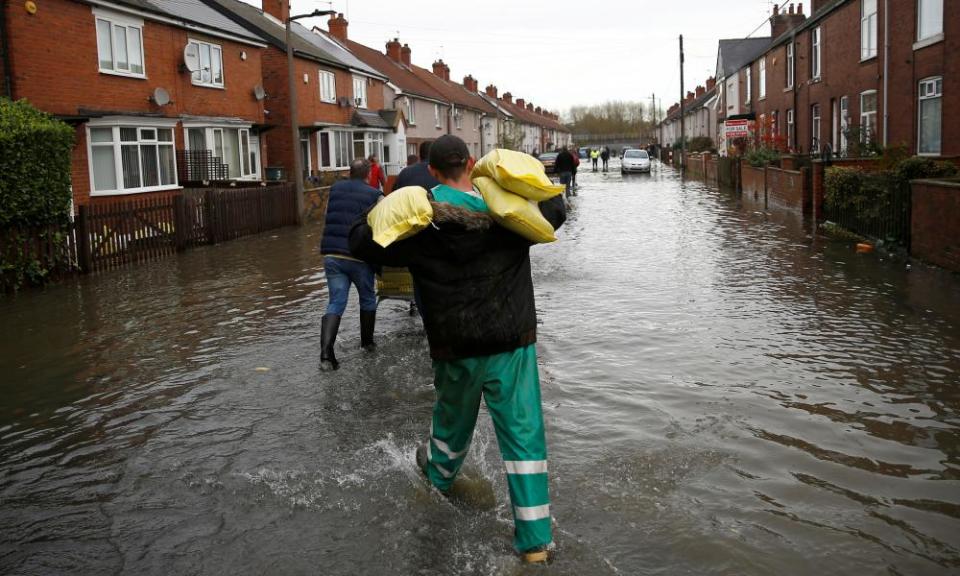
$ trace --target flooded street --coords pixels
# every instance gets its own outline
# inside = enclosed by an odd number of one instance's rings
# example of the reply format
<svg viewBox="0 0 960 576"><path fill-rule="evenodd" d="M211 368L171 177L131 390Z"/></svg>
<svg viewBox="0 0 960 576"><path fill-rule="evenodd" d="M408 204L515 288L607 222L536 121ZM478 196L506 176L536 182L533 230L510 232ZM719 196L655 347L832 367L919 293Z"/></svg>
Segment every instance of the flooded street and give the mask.
<svg viewBox="0 0 960 576"><path fill-rule="evenodd" d="M656 166L652 175L620 176L615 164L609 174L580 171L580 189L557 243L532 249L557 558L552 566L521 568L511 549L512 524L504 475L491 423L484 409L464 472L474 478L477 501L492 489L496 502L451 503L428 489L413 462L414 445L426 436L434 392L425 336L403 302L385 300L378 315L376 355L359 355L359 309L353 292L336 346L343 367L336 373L319 373L320 319L327 299L316 228L283 229L0 301L0 574L322 574L327 575L676 574L956 574L960 567L960 277L921 265L856 253L850 245L812 236L803 220L678 177L673 170Z"/></svg>

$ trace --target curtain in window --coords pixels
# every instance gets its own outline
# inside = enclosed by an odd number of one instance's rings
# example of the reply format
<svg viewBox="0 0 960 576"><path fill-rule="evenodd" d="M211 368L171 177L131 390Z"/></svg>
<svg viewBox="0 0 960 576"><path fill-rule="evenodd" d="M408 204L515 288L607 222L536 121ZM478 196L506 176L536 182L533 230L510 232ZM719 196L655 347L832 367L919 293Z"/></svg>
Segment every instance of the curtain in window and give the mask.
<svg viewBox="0 0 960 576"><path fill-rule="evenodd" d="M942 116L942 98L937 97L920 101L920 135L919 152L925 154L939 154L941 151L942 124L941 120Z"/></svg>

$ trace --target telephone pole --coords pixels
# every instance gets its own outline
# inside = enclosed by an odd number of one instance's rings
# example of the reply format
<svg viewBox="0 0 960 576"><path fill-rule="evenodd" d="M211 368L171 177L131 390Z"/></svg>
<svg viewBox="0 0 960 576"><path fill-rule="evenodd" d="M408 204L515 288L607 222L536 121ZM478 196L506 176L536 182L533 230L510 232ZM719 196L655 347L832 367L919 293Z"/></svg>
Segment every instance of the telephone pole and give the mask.
<svg viewBox="0 0 960 576"><path fill-rule="evenodd" d="M685 105L684 98L685 94L684 89L684 59L683 38L682 33L679 38L680 60L680 136L681 142L680 165L681 176L683 176L685 167L685 152L686 148L685 135Z"/></svg>

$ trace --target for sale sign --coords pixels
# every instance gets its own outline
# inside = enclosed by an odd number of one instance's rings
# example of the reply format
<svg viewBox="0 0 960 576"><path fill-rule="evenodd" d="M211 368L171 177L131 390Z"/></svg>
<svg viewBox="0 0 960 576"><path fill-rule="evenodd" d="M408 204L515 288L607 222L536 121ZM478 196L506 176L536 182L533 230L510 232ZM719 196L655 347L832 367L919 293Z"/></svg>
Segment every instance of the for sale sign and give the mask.
<svg viewBox="0 0 960 576"><path fill-rule="evenodd" d="M728 120L724 121L725 135L728 140L739 138L745 138L750 136L750 127L751 121L744 119L738 119L736 120Z"/></svg>

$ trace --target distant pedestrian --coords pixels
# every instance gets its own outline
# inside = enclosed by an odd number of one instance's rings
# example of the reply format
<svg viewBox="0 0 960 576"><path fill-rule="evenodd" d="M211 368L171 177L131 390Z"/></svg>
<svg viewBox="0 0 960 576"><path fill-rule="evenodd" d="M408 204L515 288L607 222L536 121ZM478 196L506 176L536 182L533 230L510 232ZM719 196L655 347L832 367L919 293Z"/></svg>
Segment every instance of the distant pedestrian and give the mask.
<svg viewBox="0 0 960 576"><path fill-rule="evenodd" d="M352 257L349 247L348 237L353 222L378 201L382 196L380 192L366 183L370 172L370 165L367 160L360 158L351 162L349 179L338 181L330 190L323 234L320 250L323 260L329 300L321 325L321 370L337 370L339 365L334 352L334 346L342 316L346 307L351 284L355 286L359 294L360 316L361 348L368 351L375 349L374 332L377 306L373 267Z"/></svg>
<svg viewBox="0 0 960 576"><path fill-rule="evenodd" d="M431 146L431 142L427 141L421 143L419 149L419 162L411 166L405 167L399 174L392 189L396 190L408 186L421 186L429 191L440 183L430 173L428 167L429 152Z"/></svg>
<svg viewBox="0 0 960 576"><path fill-rule="evenodd" d="M595 149L590 149L590 157L592 164L592 171L597 173L598 168L599 150Z"/></svg>
<svg viewBox="0 0 960 576"><path fill-rule="evenodd" d="M608 164L610 156L610 152L608 147L604 146L601 151L600 155L602 162L602 168L603 172L608 172Z"/></svg>
<svg viewBox="0 0 960 576"><path fill-rule="evenodd" d="M570 198L572 187L572 175L574 167L574 159L572 154L565 147L561 147L555 160L555 170L559 177L560 183L565 186L565 196Z"/></svg>
<svg viewBox="0 0 960 576"><path fill-rule="evenodd" d="M576 195L577 184L576 179L578 168L580 164L580 159L578 151L574 149L571 154L573 158L574 162L571 177L571 186L573 195Z"/></svg>
<svg viewBox="0 0 960 576"><path fill-rule="evenodd" d="M412 166L418 163L419 161L419 156L416 154L410 154L409 156L408 154L406 166Z"/></svg>
<svg viewBox="0 0 960 576"><path fill-rule="evenodd" d="M380 191L382 191L386 182L386 178L383 170L378 161L378 158L376 154L372 154L368 159L370 167L370 170L367 182L372 187Z"/></svg>

